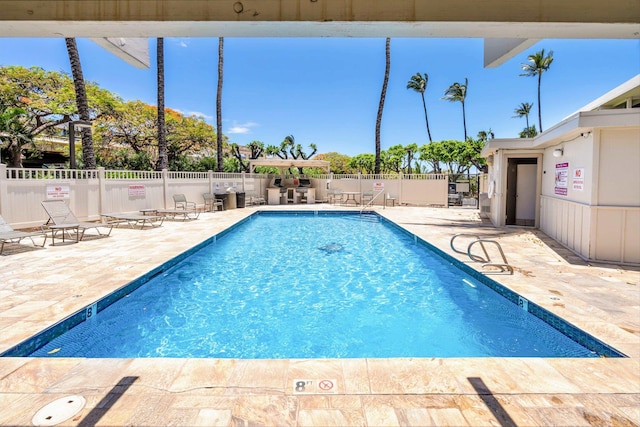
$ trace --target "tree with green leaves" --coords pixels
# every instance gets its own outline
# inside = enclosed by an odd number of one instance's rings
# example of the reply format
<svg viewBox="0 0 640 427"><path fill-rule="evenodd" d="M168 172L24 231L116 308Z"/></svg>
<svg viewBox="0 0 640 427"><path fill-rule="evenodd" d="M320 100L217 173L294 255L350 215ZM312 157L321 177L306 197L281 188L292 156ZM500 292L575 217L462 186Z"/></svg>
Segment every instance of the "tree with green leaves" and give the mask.
<svg viewBox="0 0 640 427"><path fill-rule="evenodd" d="M487 162L479 155L486 142L480 139L476 140L469 138L465 141L451 140L447 140L424 145L419 148L419 158L427 162L432 168L435 173L449 172L450 176L450 181L455 182L462 175L468 172L470 168L474 166L479 170ZM445 170L442 170L441 164L445 166Z"/></svg>
<svg viewBox="0 0 640 427"><path fill-rule="evenodd" d="M487 129L489 130L482 130L478 132L477 136L478 140L483 141L481 142L486 142L490 140L495 138L495 135L491 128Z"/></svg>
<svg viewBox="0 0 640 427"><path fill-rule="evenodd" d="M524 129L519 133L519 137L522 138L534 138L538 133L535 124Z"/></svg>
<svg viewBox="0 0 640 427"><path fill-rule="evenodd" d="M224 60L223 56L224 44L224 38L219 36L218 55L218 80L217 85L216 108L217 144L216 143L218 171L223 171L223 152L222 129L222 113L221 109L222 101L223 75L223 64Z"/></svg>
<svg viewBox="0 0 640 427"><path fill-rule="evenodd" d="M385 44L385 71L379 104L376 121L375 138L375 174L379 174L381 165L381 142L380 133L382 117L386 95L390 72L390 38L387 37Z"/></svg>
<svg viewBox="0 0 640 427"><path fill-rule="evenodd" d="M437 142L433 142L428 144L422 145L419 149L419 159L425 161L430 166L433 173L442 173L440 162L442 156L440 152L441 150L441 145Z"/></svg>
<svg viewBox="0 0 640 427"><path fill-rule="evenodd" d="M368 174L375 173L376 161L375 155L369 153L359 154L350 158L348 166L359 173Z"/></svg>
<svg viewBox="0 0 640 427"><path fill-rule="evenodd" d="M514 114L513 118L520 118L525 117L526 123L526 128L529 128L529 115L531 111L533 104L525 102L523 102L514 109Z"/></svg>
<svg viewBox="0 0 640 427"><path fill-rule="evenodd" d="M390 173L399 174L402 170L406 155L405 147L400 144L396 144L381 152L381 173Z"/></svg>
<svg viewBox="0 0 640 427"><path fill-rule="evenodd" d="M160 36L157 40L157 130L158 152L158 159L156 163L156 170L161 171L168 168L168 161L165 116L165 95L164 72L164 40Z"/></svg>
<svg viewBox="0 0 640 427"><path fill-rule="evenodd" d="M26 128L27 114L25 109L14 107L3 108L5 105L0 105L0 119L0 142L7 141L7 148L5 152L10 167L21 167L21 149L23 145L32 142L28 129Z"/></svg>
<svg viewBox="0 0 640 427"><path fill-rule="evenodd" d="M67 74L48 71L38 67L27 68L19 66L0 67L0 104L5 108L18 108L24 110L25 114L22 118L24 135L29 138L19 140L20 144L15 147L15 157L11 167L22 167L21 154L24 141L35 141L37 136L55 131L62 125L79 118L75 96L74 81ZM84 86L87 94L89 120L94 121L99 118L110 115L121 101L117 96L91 82L85 82Z"/></svg>
<svg viewBox="0 0 640 427"><path fill-rule="evenodd" d="M244 159L240 151L240 146L234 142L230 144L231 153L238 162L239 170L240 171L250 172L250 166L249 162L250 160L259 158L265 150L264 142L254 140L246 146L251 152L248 159Z"/></svg>
<svg viewBox="0 0 640 427"><path fill-rule="evenodd" d="M339 174L350 174L355 172L349 165L350 160L350 156L335 152L324 153L318 154L314 157L318 160L322 160L329 161L330 166L330 170L334 173Z"/></svg>
<svg viewBox="0 0 640 427"><path fill-rule="evenodd" d="M445 95L442 99L452 102L460 102L462 106L464 137L465 141L467 138L466 117L465 106L465 102L467 94L468 83L468 79L465 77L465 83L463 84L456 82L449 86L445 91Z"/></svg>
<svg viewBox="0 0 640 427"><path fill-rule="evenodd" d="M418 151L418 146L415 142L404 147L406 155L406 173L411 174L413 173L412 165L414 161L415 156Z"/></svg>
<svg viewBox="0 0 640 427"><path fill-rule="evenodd" d="M76 97L76 101L77 109L80 120L89 122L91 119L89 109L88 100L85 85L79 54L75 38L65 38L72 74ZM91 128L82 128L81 132L82 138L83 163L85 169L96 169L96 164L95 156L91 134Z"/></svg>
<svg viewBox="0 0 640 427"><path fill-rule="evenodd" d="M541 50L528 56L528 63L520 64L523 71L519 76L533 77L537 77L537 90L538 110L539 126L540 132L543 132L541 114L541 79L544 72L548 71L553 61L553 51L550 51L546 56L544 48Z"/></svg>
<svg viewBox="0 0 640 427"><path fill-rule="evenodd" d="M428 134L429 142L432 142L432 138L430 130L428 118L425 98L424 94L426 90L428 82L428 77L427 73L419 74L421 73L417 73L411 77L407 84L407 89L411 89L421 94L422 101L425 118L427 132Z"/></svg>

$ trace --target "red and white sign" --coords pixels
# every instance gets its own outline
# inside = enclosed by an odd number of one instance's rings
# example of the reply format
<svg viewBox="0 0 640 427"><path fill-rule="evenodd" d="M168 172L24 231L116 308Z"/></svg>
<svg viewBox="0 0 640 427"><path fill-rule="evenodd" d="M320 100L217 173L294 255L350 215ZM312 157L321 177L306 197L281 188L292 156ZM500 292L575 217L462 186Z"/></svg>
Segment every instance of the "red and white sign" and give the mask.
<svg viewBox="0 0 640 427"><path fill-rule="evenodd" d="M67 185L56 185L54 186L46 186L46 199L70 199L70 187Z"/></svg>
<svg viewBox="0 0 640 427"><path fill-rule="evenodd" d="M137 184L139 185L129 185L128 187L128 191L129 197L144 197L146 193L145 185L141 185Z"/></svg>
<svg viewBox="0 0 640 427"><path fill-rule="evenodd" d="M574 191L584 191L585 175L585 169L583 168L577 168L573 170L572 183L572 187Z"/></svg>
<svg viewBox="0 0 640 427"><path fill-rule="evenodd" d="M384 190L385 187L384 182L380 182L376 181L373 185L373 191L377 192L381 191L385 191Z"/></svg>

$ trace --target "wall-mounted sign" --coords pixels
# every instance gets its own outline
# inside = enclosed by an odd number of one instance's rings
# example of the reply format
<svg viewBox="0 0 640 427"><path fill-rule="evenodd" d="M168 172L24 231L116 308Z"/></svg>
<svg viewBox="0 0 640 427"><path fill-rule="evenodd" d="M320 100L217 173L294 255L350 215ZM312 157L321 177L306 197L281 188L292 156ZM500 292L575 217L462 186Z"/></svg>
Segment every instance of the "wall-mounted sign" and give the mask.
<svg viewBox="0 0 640 427"><path fill-rule="evenodd" d="M70 199L70 187L67 185L55 185L53 186L46 186L46 199Z"/></svg>
<svg viewBox="0 0 640 427"><path fill-rule="evenodd" d="M585 176L585 172L584 168L577 168L573 170L572 181L572 189L575 191L584 191Z"/></svg>
<svg viewBox="0 0 640 427"><path fill-rule="evenodd" d="M128 187L128 191L129 197L145 197L145 185L141 185L137 184L139 185L129 185Z"/></svg>
<svg viewBox="0 0 640 427"><path fill-rule="evenodd" d="M555 166L555 194L560 195L566 196L568 191L568 177L569 165L567 161L562 163L557 163Z"/></svg>
<svg viewBox="0 0 640 427"><path fill-rule="evenodd" d="M384 182L379 182L377 181L373 183L373 191L377 192L382 191L383 191L385 187Z"/></svg>

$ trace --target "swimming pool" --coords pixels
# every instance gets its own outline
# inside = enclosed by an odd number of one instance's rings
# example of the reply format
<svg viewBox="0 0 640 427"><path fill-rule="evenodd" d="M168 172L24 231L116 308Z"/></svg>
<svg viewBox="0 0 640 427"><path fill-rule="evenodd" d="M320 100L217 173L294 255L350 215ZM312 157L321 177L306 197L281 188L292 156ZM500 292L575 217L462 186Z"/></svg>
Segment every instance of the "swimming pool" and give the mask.
<svg viewBox="0 0 640 427"><path fill-rule="evenodd" d="M63 357L220 357L253 358L398 357L479 357L483 356L596 357L600 354L618 355L614 350L530 303L525 311L515 303L522 301L519 297L487 278L471 271L426 243L374 214L364 215L325 213L274 213L257 213L248 220L140 279L96 304L39 336L4 354ZM560 333L555 328L570 332L590 349Z"/></svg>

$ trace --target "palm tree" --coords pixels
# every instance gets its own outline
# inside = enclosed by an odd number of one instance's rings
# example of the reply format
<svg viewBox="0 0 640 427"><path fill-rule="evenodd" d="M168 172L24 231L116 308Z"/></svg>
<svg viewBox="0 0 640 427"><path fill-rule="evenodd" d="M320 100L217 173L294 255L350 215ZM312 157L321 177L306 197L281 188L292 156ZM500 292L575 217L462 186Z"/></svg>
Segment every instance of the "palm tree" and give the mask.
<svg viewBox="0 0 640 427"><path fill-rule="evenodd" d="M382 116L386 94L390 70L390 38L386 37L386 59L385 72L378 110L377 114L375 136L375 166L374 173L379 175L380 171L381 142L380 139L380 131Z"/></svg>
<svg viewBox="0 0 640 427"><path fill-rule="evenodd" d="M545 56L545 52L544 49L534 54L528 56L529 63L525 63L521 64L521 67L524 72L520 76L536 77L537 75L538 81L537 91L539 123L540 132L543 132L541 117L541 80L542 74L548 70L553 60L553 51L549 51L548 55Z"/></svg>
<svg viewBox="0 0 640 427"><path fill-rule="evenodd" d="M221 106L222 98L223 76L223 50L224 38L219 36L218 57L218 80L217 87L216 110L216 116L217 124L216 122L217 146L216 150L217 152L217 172L223 172L223 156L222 147L223 149L222 118Z"/></svg>
<svg viewBox="0 0 640 427"><path fill-rule="evenodd" d="M520 118L524 116L526 120L526 128L529 128L529 122L528 118L533 104L529 103L523 102L514 109L514 113L517 114L512 118Z"/></svg>
<svg viewBox="0 0 640 427"><path fill-rule="evenodd" d="M411 89L421 94L424 112L429 141L431 144L432 138L430 131L424 94L428 83L428 76L426 72L422 75L419 73L417 73L411 77L407 84L407 89Z"/></svg>
<svg viewBox="0 0 640 427"><path fill-rule="evenodd" d="M72 74L76 96L76 101L79 118L83 121L90 121L88 101L79 55L75 38L65 38ZM82 138L83 164L85 169L96 169L96 163L90 128L82 128L81 134Z"/></svg>
<svg viewBox="0 0 640 427"><path fill-rule="evenodd" d="M488 130L483 130L479 131L477 135L478 141L486 142L490 140L495 138L495 134L490 127Z"/></svg>
<svg viewBox="0 0 640 427"><path fill-rule="evenodd" d="M165 113L164 66L164 57L163 38L157 38L157 104L157 120L158 142L158 160L156 166L156 170L160 171L168 168L167 140L166 139Z"/></svg>
<svg viewBox="0 0 640 427"><path fill-rule="evenodd" d="M464 140L467 141L466 115L465 110L465 101L467 93L468 81L465 77L465 83L461 84L457 82L453 83L445 92L445 96L442 98L451 102L461 102L462 106L463 119L464 135Z"/></svg>

